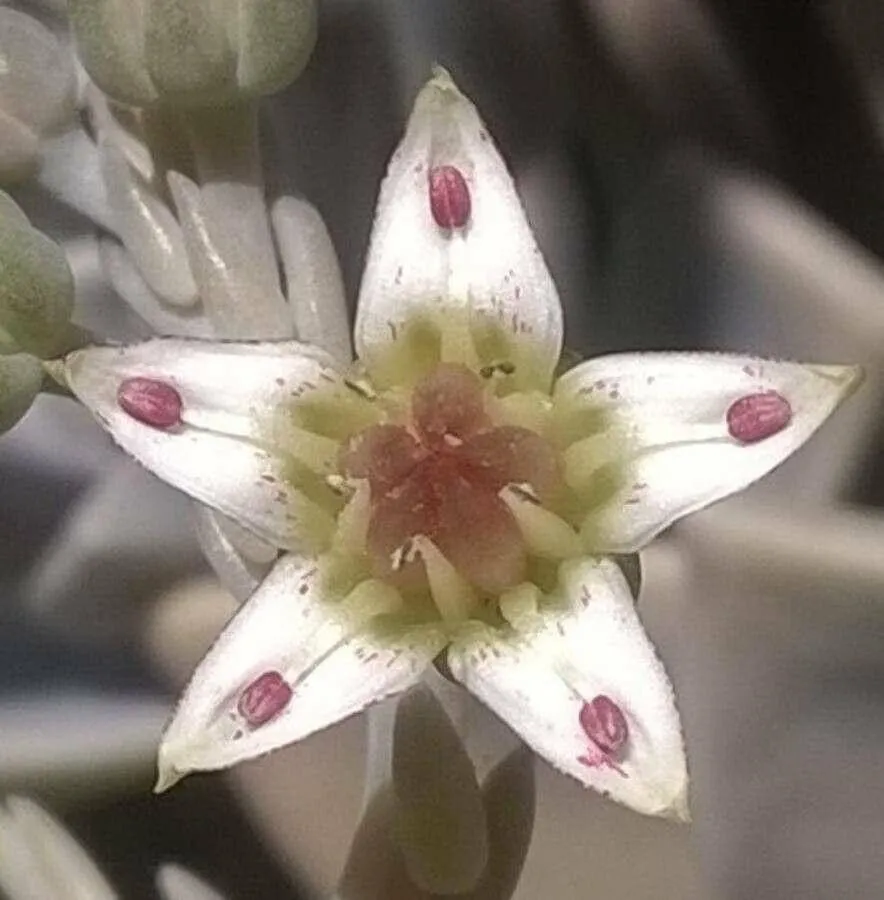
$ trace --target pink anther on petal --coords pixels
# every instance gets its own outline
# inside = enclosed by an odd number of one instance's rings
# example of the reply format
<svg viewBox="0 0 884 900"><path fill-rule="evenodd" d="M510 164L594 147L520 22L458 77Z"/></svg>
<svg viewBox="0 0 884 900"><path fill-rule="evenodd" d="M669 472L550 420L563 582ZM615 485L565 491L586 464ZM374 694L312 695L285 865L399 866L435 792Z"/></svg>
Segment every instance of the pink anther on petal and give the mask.
<svg viewBox="0 0 884 900"><path fill-rule="evenodd" d="M266 671L243 689L238 701L237 710L250 727L257 728L266 724L279 715L288 705L293 695L293 690L278 671Z"/></svg>
<svg viewBox="0 0 884 900"><path fill-rule="evenodd" d="M142 423L157 429L169 429L181 424L182 398L176 389L168 383L144 377L132 377L121 382L117 391L117 400L119 405L129 416Z"/></svg>
<svg viewBox="0 0 884 900"><path fill-rule="evenodd" d="M759 442L780 432L788 426L792 418L792 409L788 400L776 391L771 390L745 396L734 402L727 410L726 418L729 434L740 443L749 444Z"/></svg>
<svg viewBox="0 0 884 900"><path fill-rule="evenodd" d="M598 695L590 701L583 704L579 714L580 725L588 738L605 754L617 753L627 742L629 735L628 723L620 707L606 695Z"/></svg>
<svg viewBox="0 0 884 900"><path fill-rule="evenodd" d="M580 726L589 740L589 744L583 754L577 758L580 763L590 768L607 768L615 771L624 778L629 776L618 763L617 756L627 743L629 736L628 724L624 714L618 705L606 695L598 695L590 701L583 703L579 715Z"/></svg>
<svg viewBox="0 0 884 900"><path fill-rule="evenodd" d="M463 175L455 166L443 165L431 169L428 174L428 182L430 209L434 220L439 227L447 229L463 228L469 221L471 210L471 198L469 188Z"/></svg>

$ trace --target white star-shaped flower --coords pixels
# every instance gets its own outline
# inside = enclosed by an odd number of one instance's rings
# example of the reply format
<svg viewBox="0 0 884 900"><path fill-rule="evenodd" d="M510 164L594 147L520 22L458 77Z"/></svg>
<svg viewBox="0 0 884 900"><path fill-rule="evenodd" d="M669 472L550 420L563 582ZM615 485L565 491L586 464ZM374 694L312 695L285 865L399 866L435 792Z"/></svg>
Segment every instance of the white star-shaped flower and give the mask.
<svg viewBox="0 0 884 900"><path fill-rule="evenodd" d="M320 349L296 342L245 343L160 339L132 347L83 349L65 360L70 388L128 452L159 476L286 551L197 669L163 738L160 754L161 787L192 771L222 768L304 738L414 684L443 651L448 672L510 725L538 754L572 777L643 813L686 817L687 771L680 725L669 680L639 620L628 584L612 555L636 552L675 520L750 485L801 446L859 381L857 368L772 362L748 357L692 353L622 354L584 362L555 379L563 339L560 302L504 164L473 106L441 70L423 89L383 184L360 295L354 338L359 362L346 372Z"/></svg>

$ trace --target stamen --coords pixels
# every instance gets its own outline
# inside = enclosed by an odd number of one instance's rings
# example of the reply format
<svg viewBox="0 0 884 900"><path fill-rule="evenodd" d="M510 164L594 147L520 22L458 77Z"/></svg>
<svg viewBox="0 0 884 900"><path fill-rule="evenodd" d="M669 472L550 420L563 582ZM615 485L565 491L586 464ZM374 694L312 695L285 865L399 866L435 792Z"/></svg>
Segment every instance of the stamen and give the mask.
<svg viewBox="0 0 884 900"><path fill-rule="evenodd" d="M501 361L503 362L494 363L484 366L478 371L482 378L489 379L498 374L504 376L509 376L515 374L515 364L509 361Z"/></svg>
<svg viewBox="0 0 884 900"><path fill-rule="evenodd" d="M292 457L301 463L312 472L324 477L333 474L339 451L339 442L333 439L299 427L286 422L275 435L287 448Z"/></svg>
<svg viewBox="0 0 884 900"><path fill-rule="evenodd" d="M334 549L355 554L361 553L366 544L368 528L371 512L370 489L369 484L363 480L357 487L349 501L340 513L337 520L337 528L332 543Z"/></svg>
<svg viewBox="0 0 884 900"><path fill-rule="evenodd" d="M440 335L440 359L443 363L464 365L471 370L475 370L479 365L479 358L469 320L458 316L453 316L442 331Z"/></svg>
<svg viewBox="0 0 884 900"><path fill-rule="evenodd" d="M502 617L515 629L528 633L539 627L539 606L542 593L535 583L524 582L502 594L499 601L499 607Z"/></svg>
<svg viewBox="0 0 884 900"><path fill-rule="evenodd" d="M550 510L540 505L534 497L526 497L524 491L512 486L503 489L499 495L512 514L530 551L541 558L557 560L579 555L582 548L578 535L570 525Z"/></svg>
<svg viewBox="0 0 884 900"><path fill-rule="evenodd" d="M770 390L741 397L728 408L726 418L729 434L740 443L749 444L759 442L782 431L790 424L792 417L792 409L788 400L776 391Z"/></svg>
<svg viewBox="0 0 884 900"><path fill-rule="evenodd" d="M417 558L414 545L413 539L409 538L401 545L395 549L390 555L390 568L395 573L401 571L408 563L412 562Z"/></svg>
<svg viewBox="0 0 884 900"><path fill-rule="evenodd" d="M236 708L249 727L256 728L263 726L278 716L288 705L293 695L293 689L278 671L266 671L243 689Z"/></svg>
<svg viewBox="0 0 884 900"><path fill-rule="evenodd" d="M414 537L413 546L424 563L432 597L443 619L449 621L466 621L477 602L477 597L467 581L463 578L439 550L432 541L422 535Z"/></svg>
<svg viewBox="0 0 884 900"><path fill-rule="evenodd" d="M367 579L358 583L340 604L339 611L344 619L349 619L351 627L356 629L376 616L397 612L402 607L402 598L398 591L388 584L376 579Z"/></svg>
<svg viewBox="0 0 884 900"><path fill-rule="evenodd" d="M350 379L352 378L344 378L343 383L348 389L367 400L373 400L377 399L377 394L373 387L366 379L362 378Z"/></svg>
<svg viewBox="0 0 884 900"><path fill-rule="evenodd" d="M349 497L355 492L355 486L346 478L336 473L325 475L325 482L334 493L340 496Z"/></svg>
<svg viewBox="0 0 884 900"><path fill-rule="evenodd" d="M168 383L144 377L132 377L121 382L117 391L117 400L120 407L135 420L157 429L169 429L181 424L182 398L176 389Z"/></svg>
<svg viewBox="0 0 884 900"><path fill-rule="evenodd" d="M428 174L429 199L431 212L434 220L439 227L450 230L464 227L469 220L471 211L471 198L468 185L461 172L453 165L442 165L431 169Z"/></svg>

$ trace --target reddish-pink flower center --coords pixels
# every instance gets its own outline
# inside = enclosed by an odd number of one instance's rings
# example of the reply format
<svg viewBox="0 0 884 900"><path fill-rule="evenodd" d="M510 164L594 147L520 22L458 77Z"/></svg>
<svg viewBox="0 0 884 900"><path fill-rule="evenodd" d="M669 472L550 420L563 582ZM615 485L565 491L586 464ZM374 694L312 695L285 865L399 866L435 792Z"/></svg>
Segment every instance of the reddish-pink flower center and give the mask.
<svg viewBox="0 0 884 900"><path fill-rule="evenodd" d="M471 198L469 188L463 175L457 168L451 165L442 165L431 169L428 174L428 185L430 208L434 220L439 227L447 229L464 228L469 220L471 212Z"/></svg>
<svg viewBox="0 0 884 900"><path fill-rule="evenodd" d="M790 424L792 417L792 409L788 400L776 391L771 390L745 396L734 402L727 410L726 418L729 434L737 441L746 444L759 442L780 432Z"/></svg>
<svg viewBox="0 0 884 900"><path fill-rule="evenodd" d="M260 727L278 716L288 705L293 695L293 689L278 671L268 671L261 674L244 688L238 700L237 709L249 727L254 728Z"/></svg>
<svg viewBox="0 0 884 900"><path fill-rule="evenodd" d="M495 595L525 579L526 549L519 527L499 492L508 485L529 485L540 501L550 496L560 477L554 451L544 439L526 428L494 425L485 408L483 381L464 366L443 363L416 385L411 398L411 416L408 425L380 425L369 428L348 442L342 451L341 468L346 476L368 479L371 496L368 548L375 574L405 588L425 585L425 573L419 559L408 553L411 540L419 535L430 539L461 575L481 591Z"/></svg>
<svg viewBox="0 0 884 900"><path fill-rule="evenodd" d="M181 421L182 399L177 390L168 383L144 377L132 377L121 382L117 391L117 400L121 408L133 418L142 423L158 429L168 429L179 425Z"/></svg>

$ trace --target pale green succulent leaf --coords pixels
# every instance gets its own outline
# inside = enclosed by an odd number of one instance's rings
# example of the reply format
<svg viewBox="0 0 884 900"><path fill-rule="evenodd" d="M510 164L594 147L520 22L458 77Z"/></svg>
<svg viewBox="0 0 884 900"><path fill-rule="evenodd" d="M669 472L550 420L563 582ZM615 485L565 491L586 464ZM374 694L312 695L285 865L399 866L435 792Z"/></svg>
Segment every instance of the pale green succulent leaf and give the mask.
<svg viewBox="0 0 884 900"><path fill-rule="evenodd" d="M151 81L144 62L144 4L127 0L69 0L68 7L70 22L75 37L79 57L93 81L113 99L123 103L139 106L148 105L156 101L158 94Z"/></svg>
<svg viewBox="0 0 884 900"><path fill-rule="evenodd" d="M0 433L7 431L15 425L28 410L39 393L43 382L44 374L39 360L27 354L0 356Z"/></svg>
<svg viewBox="0 0 884 900"><path fill-rule="evenodd" d="M74 288L72 275L63 252L59 246L31 226L13 201L4 195L0 195L0 304L0 344L3 332L22 350L44 358L65 350L70 328L69 322L73 304Z"/></svg>
<svg viewBox="0 0 884 900"><path fill-rule="evenodd" d="M238 51L237 82L244 93L256 96L272 93L285 87L297 78L307 64L316 42L317 32L317 3L313 0L241 0L238 24Z"/></svg>
<svg viewBox="0 0 884 900"><path fill-rule="evenodd" d="M229 41L226 27L229 14L211 0L152 0L146 6L145 29L145 61L152 83L164 99L183 105L200 105L232 99L236 96L236 62L234 50Z"/></svg>

